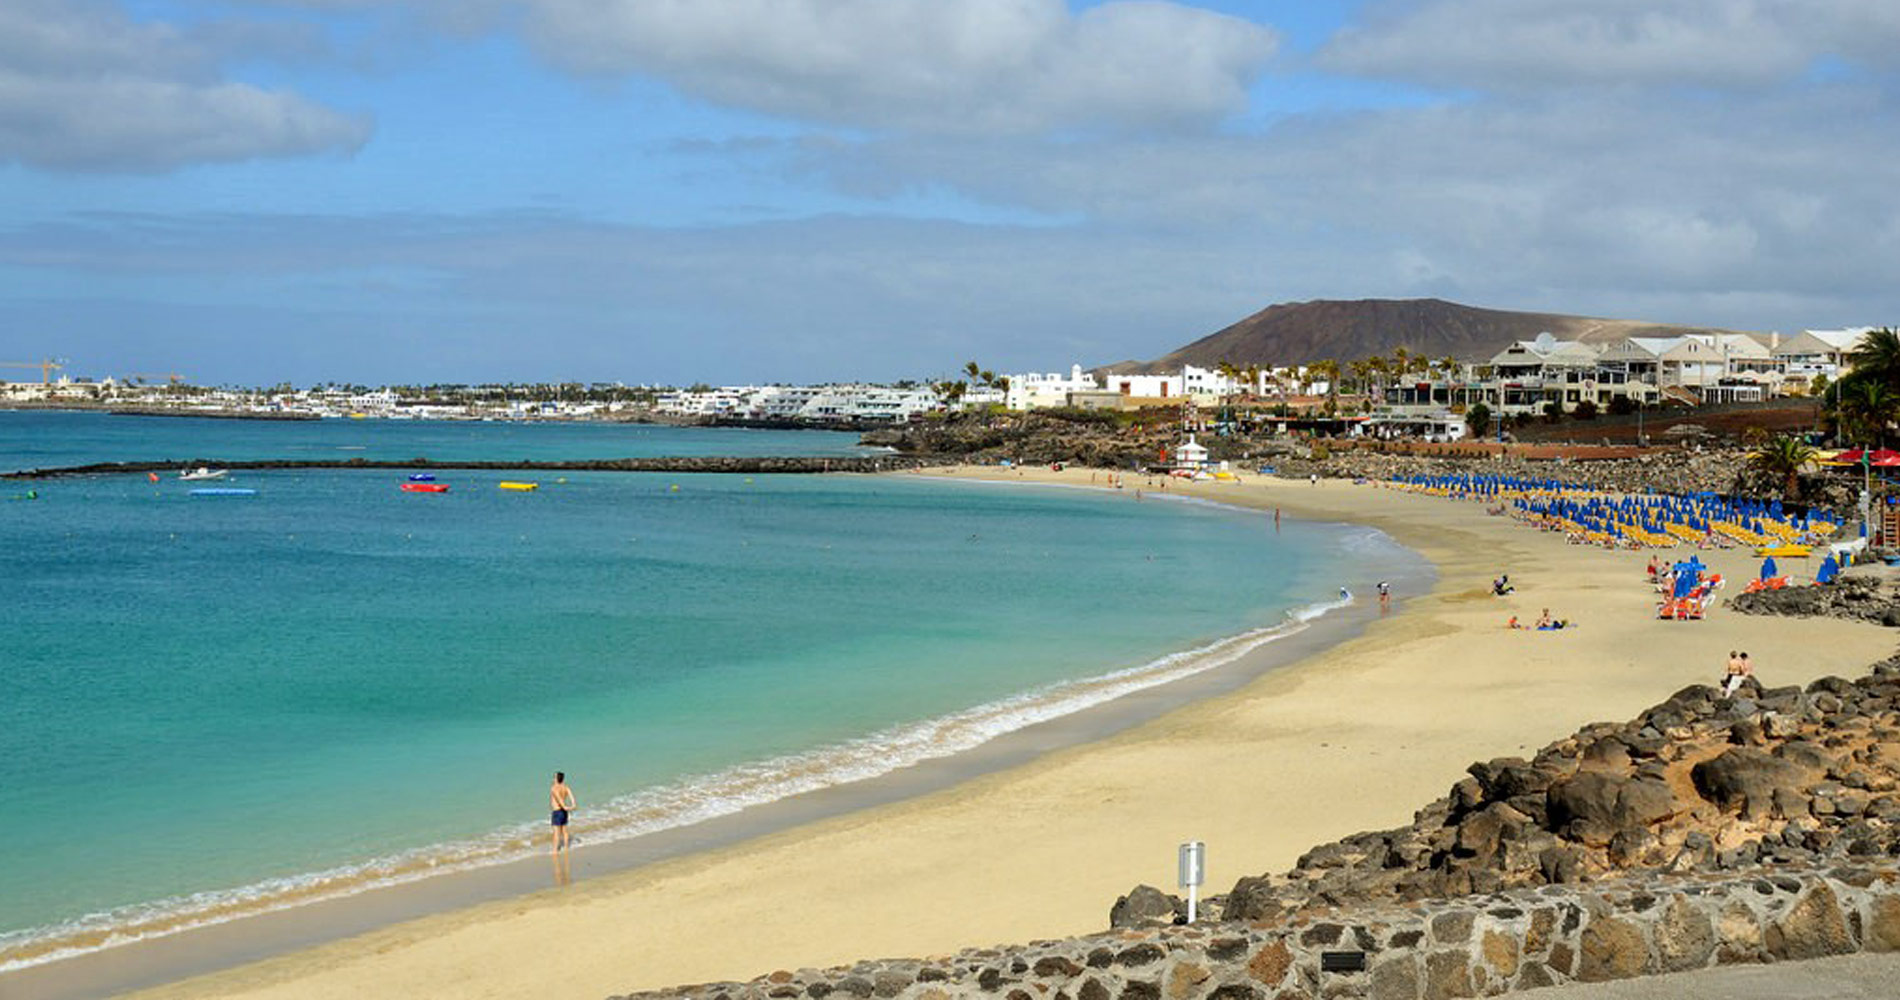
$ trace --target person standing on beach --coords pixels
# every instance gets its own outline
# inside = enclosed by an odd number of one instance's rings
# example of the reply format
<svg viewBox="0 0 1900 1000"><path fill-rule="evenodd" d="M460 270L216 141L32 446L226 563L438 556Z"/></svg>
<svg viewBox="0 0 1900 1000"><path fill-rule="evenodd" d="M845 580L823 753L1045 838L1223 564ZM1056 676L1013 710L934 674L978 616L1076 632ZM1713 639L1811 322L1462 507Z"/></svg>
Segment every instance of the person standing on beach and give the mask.
<svg viewBox="0 0 1900 1000"><path fill-rule="evenodd" d="M1387 581L1381 580L1377 585L1380 602L1382 607L1389 606L1390 598L1390 588Z"/></svg>
<svg viewBox="0 0 1900 1000"><path fill-rule="evenodd" d="M570 810L576 808L576 801L573 793L565 781L564 772L556 771L550 790L551 824L552 830L552 851L557 852L569 846L568 824Z"/></svg>

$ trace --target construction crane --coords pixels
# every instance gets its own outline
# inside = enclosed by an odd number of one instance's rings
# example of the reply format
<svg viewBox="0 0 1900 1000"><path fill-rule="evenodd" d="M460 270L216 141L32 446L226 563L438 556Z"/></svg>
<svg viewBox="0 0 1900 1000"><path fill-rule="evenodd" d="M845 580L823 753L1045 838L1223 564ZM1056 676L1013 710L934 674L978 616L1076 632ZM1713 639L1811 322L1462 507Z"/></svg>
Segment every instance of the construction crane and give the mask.
<svg viewBox="0 0 1900 1000"><path fill-rule="evenodd" d="M0 362L0 367L19 368L39 368L42 372L42 385L50 385L50 371L64 368L63 360L45 359L37 362Z"/></svg>
<svg viewBox="0 0 1900 1000"><path fill-rule="evenodd" d="M127 377L134 380L155 379L162 378L167 380L170 385L175 386L181 384L187 377L178 373L130 373Z"/></svg>

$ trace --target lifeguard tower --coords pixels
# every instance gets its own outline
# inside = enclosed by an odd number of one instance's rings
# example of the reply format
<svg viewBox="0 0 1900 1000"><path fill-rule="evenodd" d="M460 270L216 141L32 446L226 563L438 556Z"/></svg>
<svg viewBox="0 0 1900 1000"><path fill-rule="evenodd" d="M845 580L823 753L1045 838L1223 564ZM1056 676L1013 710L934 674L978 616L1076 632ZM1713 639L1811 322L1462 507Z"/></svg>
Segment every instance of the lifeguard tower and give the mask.
<svg viewBox="0 0 1900 1000"><path fill-rule="evenodd" d="M1208 457L1208 449L1196 442L1194 435L1190 434L1185 442L1177 446L1173 452L1173 469L1181 471L1198 472L1205 468Z"/></svg>

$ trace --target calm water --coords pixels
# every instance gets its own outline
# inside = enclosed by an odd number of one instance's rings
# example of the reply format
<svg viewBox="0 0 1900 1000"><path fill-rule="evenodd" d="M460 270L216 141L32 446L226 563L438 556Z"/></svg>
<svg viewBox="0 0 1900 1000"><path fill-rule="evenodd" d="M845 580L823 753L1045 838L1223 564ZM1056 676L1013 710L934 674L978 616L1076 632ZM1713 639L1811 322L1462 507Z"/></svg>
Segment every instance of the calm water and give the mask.
<svg viewBox="0 0 1900 1000"><path fill-rule="evenodd" d="M527 494L497 490L502 475L446 473L447 495L402 494L388 471L242 473L255 497L191 497L187 484L129 476L35 482L40 499L0 502L0 637L0 920L0 967L99 942L86 933L149 934L267 906L541 850L548 772L565 768L586 805L582 842L664 828L966 748L1004 731L1220 661L1329 598L1353 568L1402 557L1376 533L1343 526L1290 525L1278 534L1258 513L1081 491L935 482L913 478L572 475ZM272 424L0 413L0 441L35 457L0 451L5 466L190 454L265 457L347 439L400 456L425 440L468 457L613 455L640 434L666 454L849 448L820 436L583 426Z"/></svg>
<svg viewBox="0 0 1900 1000"><path fill-rule="evenodd" d="M720 428L682 428L641 424L378 420L260 421L181 417L124 417L78 412L0 411L0 471L59 467L111 461L161 461L289 459L475 460L576 460L689 455L702 456L852 455L873 453L857 446L857 434L827 431L779 431Z"/></svg>

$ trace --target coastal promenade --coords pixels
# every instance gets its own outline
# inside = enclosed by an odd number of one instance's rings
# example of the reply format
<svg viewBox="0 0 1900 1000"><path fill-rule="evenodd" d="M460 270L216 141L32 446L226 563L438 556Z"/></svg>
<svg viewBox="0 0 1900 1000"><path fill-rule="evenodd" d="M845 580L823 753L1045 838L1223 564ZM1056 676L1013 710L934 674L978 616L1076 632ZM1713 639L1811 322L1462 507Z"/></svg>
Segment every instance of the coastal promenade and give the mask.
<svg viewBox="0 0 1900 1000"><path fill-rule="evenodd" d="M1643 572L1647 554L1577 547L1465 503L1334 481L1319 484L1250 477L1240 484L1170 484L1166 492L1255 507L1271 532L1273 513L1376 526L1429 557L1441 576L1429 594L1398 593L1398 608L1383 616L1363 596L1353 612L1372 616L1364 634L1269 673L1237 693L1199 702L1127 732L915 799L843 815L731 847L614 874L590 870L585 846L575 854L573 885L430 917L141 994L145 997L352 998L363 996L586 998L878 957L943 955L959 948L1102 931L1113 899L1138 882L1172 887L1175 844L1194 838L1208 843L1208 890L1221 891L1241 876L1286 870L1305 848L1360 830L1399 826L1458 779L1470 761L1531 750L1588 722L1625 719L1689 683L1715 681L1729 649L1749 649L1765 684L1802 684L1826 674L1856 675L1895 648L1891 630L1840 621L1751 618L1718 611L1702 622L1657 622ZM1105 486L1107 475L1083 469L967 469L913 473L1088 488ZM1753 557L1733 550L1703 554L1715 570L1739 581L1752 575ZM1577 627L1544 633L1505 629L1508 616L1534 620L1544 607ZM1131 477L1118 493L1132 503L1165 501ZM1491 597L1488 582L1506 571L1519 588L1510 598ZM1108 585L1166 586L1166 580L1129 579ZM1369 596L1371 581L1341 580Z"/></svg>

